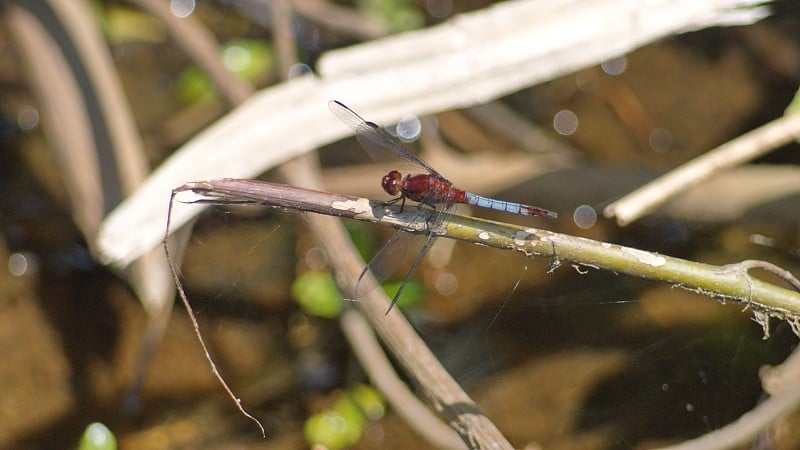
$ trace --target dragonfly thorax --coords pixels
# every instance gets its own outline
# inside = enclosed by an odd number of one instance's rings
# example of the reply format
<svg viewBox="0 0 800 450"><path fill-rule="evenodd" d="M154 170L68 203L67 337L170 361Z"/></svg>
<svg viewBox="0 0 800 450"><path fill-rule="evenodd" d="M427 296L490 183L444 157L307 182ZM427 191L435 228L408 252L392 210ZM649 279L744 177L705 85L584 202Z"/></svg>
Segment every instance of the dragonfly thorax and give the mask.
<svg viewBox="0 0 800 450"><path fill-rule="evenodd" d="M402 184L402 176L399 171L393 170L388 173L382 178L381 185L385 192L392 196L397 196L401 192Z"/></svg>

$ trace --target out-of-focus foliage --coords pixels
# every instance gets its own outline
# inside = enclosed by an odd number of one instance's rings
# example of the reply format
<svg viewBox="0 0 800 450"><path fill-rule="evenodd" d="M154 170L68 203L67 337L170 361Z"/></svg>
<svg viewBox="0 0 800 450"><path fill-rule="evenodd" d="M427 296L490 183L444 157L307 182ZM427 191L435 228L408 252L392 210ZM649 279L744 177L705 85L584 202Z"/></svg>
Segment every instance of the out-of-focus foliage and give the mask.
<svg viewBox="0 0 800 450"><path fill-rule="evenodd" d="M420 283L410 280L405 287L399 298L396 306L403 307L417 305L422 299L425 293L423 286ZM382 285L382 287L389 298L393 298L397 291L400 287L401 281L395 281L397 282L386 283Z"/></svg>
<svg viewBox="0 0 800 450"><path fill-rule="evenodd" d="M227 69L241 78L255 84L264 79L274 68L275 60L273 48L270 44L262 40L244 39L229 41L222 49L222 62ZM213 83L199 68L192 66L187 68L179 74L176 85L179 98L186 103L190 103L212 99L216 93Z"/></svg>
<svg viewBox="0 0 800 450"><path fill-rule="evenodd" d="M291 288L291 295L299 304L306 313L315 316L326 318L334 318L340 314L342 307L342 296L339 292L335 282L328 272L309 271L297 277L294 281Z"/></svg>
<svg viewBox="0 0 800 450"><path fill-rule="evenodd" d="M117 450L117 442L115 436L104 424L97 422L88 425L85 430L81 438L78 448L78 450Z"/></svg>
<svg viewBox="0 0 800 450"><path fill-rule="evenodd" d="M230 41L223 46L222 53L223 63L227 69L241 78L250 82L256 84L266 76L273 68L275 64L275 57L273 47L269 42L257 39L237 39Z"/></svg>
<svg viewBox="0 0 800 450"><path fill-rule="evenodd" d="M413 3L407 0L359 0L357 3L358 9L368 15L376 17L382 20L389 28L393 32L399 32L411 30L419 28L424 25L424 15L415 7Z"/></svg>
<svg viewBox="0 0 800 450"><path fill-rule="evenodd" d="M384 401L380 394L373 388L367 385L359 384L340 396L333 408L311 416L304 425L304 432L306 439L310 445L322 445L329 449L340 449L354 444L360 439L369 420L377 420L381 418L385 411Z"/></svg>
<svg viewBox="0 0 800 450"><path fill-rule="evenodd" d="M102 4L96 1L92 3L100 26L112 44L139 43L161 43L165 41L167 34L166 30L161 22L150 15L139 10L118 4Z"/></svg>

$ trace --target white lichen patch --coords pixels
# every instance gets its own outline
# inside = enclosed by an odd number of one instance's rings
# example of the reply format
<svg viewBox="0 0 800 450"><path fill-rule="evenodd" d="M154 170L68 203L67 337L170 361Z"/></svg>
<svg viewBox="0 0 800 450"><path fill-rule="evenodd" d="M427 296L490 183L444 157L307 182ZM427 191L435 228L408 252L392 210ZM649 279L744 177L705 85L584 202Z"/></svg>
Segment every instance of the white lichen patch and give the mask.
<svg viewBox="0 0 800 450"><path fill-rule="evenodd" d="M181 203L188 204L201 202L206 201L212 201L218 198L217 197L192 190L188 190L186 191L182 191L176 192L174 197L174 201Z"/></svg>
<svg viewBox="0 0 800 450"><path fill-rule="evenodd" d="M490 238L490 234L488 232L484 231L483 231L478 234L478 238L483 240L487 240Z"/></svg>
<svg viewBox="0 0 800 450"><path fill-rule="evenodd" d="M337 202L332 202L331 206L335 209L342 210L349 210L354 212L358 214L371 212L372 208L370 203L368 199L364 198L360 198L356 200L352 200Z"/></svg>
<svg viewBox="0 0 800 450"><path fill-rule="evenodd" d="M655 253L640 250L627 247L621 247L621 251L636 258L640 263L649 265L655 267L663 266L666 262L666 258L662 256Z"/></svg>
<svg viewBox="0 0 800 450"><path fill-rule="evenodd" d="M524 231L536 236L540 242L554 242L558 239L559 235L555 233L550 232L546 230L541 230L529 228Z"/></svg>

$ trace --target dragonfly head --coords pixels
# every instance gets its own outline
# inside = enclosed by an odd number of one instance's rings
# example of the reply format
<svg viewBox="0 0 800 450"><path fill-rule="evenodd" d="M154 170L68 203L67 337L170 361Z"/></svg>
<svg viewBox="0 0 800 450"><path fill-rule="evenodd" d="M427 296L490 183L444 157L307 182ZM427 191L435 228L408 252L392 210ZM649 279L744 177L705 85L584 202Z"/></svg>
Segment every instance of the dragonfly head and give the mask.
<svg viewBox="0 0 800 450"><path fill-rule="evenodd" d="M385 192L392 196L396 196L400 194L402 185L402 175L397 170L392 170L383 177L381 184Z"/></svg>

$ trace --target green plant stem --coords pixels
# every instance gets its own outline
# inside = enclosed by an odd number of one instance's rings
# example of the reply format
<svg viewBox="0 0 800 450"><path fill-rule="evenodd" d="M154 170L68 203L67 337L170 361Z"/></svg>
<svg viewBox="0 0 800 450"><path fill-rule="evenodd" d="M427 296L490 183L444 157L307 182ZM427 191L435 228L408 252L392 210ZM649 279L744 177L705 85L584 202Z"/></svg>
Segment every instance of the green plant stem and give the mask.
<svg viewBox="0 0 800 450"><path fill-rule="evenodd" d="M678 287L706 295L721 301L735 301L743 303L753 311L755 320L763 326L767 336L770 317L786 320L800 336L800 293L751 277L748 269L761 268L783 277L789 284L800 285L789 273L768 263L749 261L720 266L690 261L624 246L533 228L450 214L445 221L447 225L436 232L441 236L496 248L520 251L530 256L543 256L552 258L551 271L567 260L577 267L603 269L648 279L664 281ZM397 228L416 233L427 233L427 225L424 221L408 222L418 215L417 208L407 205L402 213L396 212L397 208L367 199L252 180L225 179L187 184L177 189L177 193L190 192L198 196L183 202L248 203L306 211L367 221Z"/></svg>

